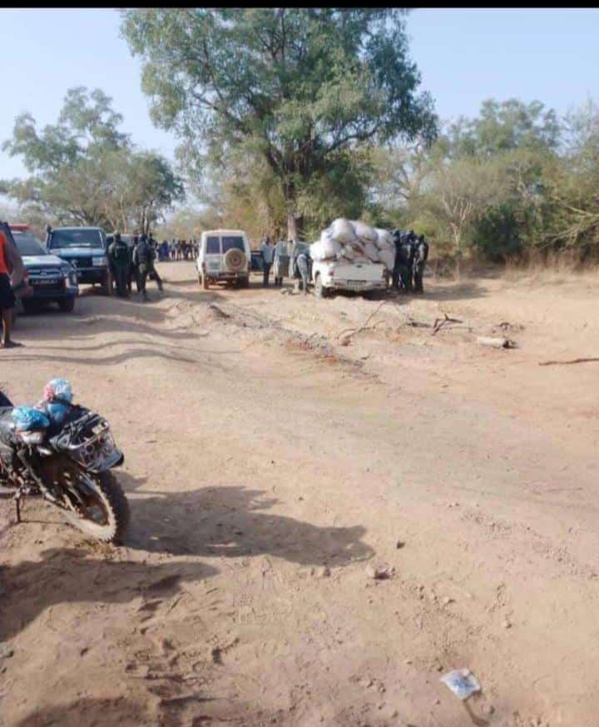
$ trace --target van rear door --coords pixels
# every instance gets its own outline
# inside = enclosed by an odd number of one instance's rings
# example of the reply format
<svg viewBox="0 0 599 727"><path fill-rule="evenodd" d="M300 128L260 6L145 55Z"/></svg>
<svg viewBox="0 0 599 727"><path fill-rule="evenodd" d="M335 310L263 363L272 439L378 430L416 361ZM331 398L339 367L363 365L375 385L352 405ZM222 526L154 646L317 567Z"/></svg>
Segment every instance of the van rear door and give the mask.
<svg viewBox="0 0 599 727"><path fill-rule="evenodd" d="M246 240L244 235L222 235L221 240L223 259L225 270L228 267L225 263L225 257L228 251L233 249L241 251L243 257L239 259L245 261L241 265L230 268L226 271L236 273L249 271L251 263L251 257L248 258L248 253L249 245Z"/></svg>
<svg viewBox="0 0 599 727"><path fill-rule="evenodd" d="M221 273L222 268L221 239L219 235L209 235L206 237L204 261L206 268L206 272L209 276Z"/></svg>

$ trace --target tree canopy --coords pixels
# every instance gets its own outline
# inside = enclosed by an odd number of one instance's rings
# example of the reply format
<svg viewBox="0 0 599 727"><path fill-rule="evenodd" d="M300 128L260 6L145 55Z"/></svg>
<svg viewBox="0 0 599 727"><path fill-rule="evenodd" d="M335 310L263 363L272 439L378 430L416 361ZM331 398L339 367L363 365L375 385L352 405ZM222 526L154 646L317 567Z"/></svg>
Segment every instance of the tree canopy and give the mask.
<svg viewBox="0 0 599 727"><path fill-rule="evenodd" d="M76 87L67 92L57 123L38 129L35 119L27 112L16 117L12 138L3 143L2 148L12 156L20 156L31 175L27 180L3 180L0 185L3 191L24 206L30 217L65 223L100 226L125 230L134 227L145 232L162 217L163 213L184 195L182 180L175 174L167 160L155 153L136 149L128 136L119 130L123 117L113 110L111 99L98 89L90 91L83 87Z"/></svg>
<svg viewBox="0 0 599 727"><path fill-rule="evenodd" d="M176 131L182 141L180 158L196 173L207 165L225 167L240 147L266 163L285 200L289 237L296 237L307 211L306 194L314 206L316 192L325 200L331 189L330 179L342 177L355 162L360 147L397 138L433 140L436 133L436 120L430 95L418 92L421 76L409 56L404 24L405 9L297 8L154 8L124 10L122 29L133 53L141 56L143 64L142 88L152 101L152 118L163 128Z"/></svg>

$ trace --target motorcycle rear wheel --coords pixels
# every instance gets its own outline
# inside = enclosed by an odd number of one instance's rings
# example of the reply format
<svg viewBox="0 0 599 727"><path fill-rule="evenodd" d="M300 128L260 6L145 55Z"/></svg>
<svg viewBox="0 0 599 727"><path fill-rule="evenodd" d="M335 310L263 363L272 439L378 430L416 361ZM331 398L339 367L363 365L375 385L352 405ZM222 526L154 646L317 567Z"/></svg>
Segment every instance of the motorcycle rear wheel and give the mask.
<svg viewBox="0 0 599 727"><path fill-rule="evenodd" d="M111 472L94 473L82 472L79 476L94 482L93 495L88 494L84 496L84 505L75 510L63 510L64 514L69 523L85 534L100 542L115 544L122 543L129 521L130 514L128 502L120 484Z"/></svg>

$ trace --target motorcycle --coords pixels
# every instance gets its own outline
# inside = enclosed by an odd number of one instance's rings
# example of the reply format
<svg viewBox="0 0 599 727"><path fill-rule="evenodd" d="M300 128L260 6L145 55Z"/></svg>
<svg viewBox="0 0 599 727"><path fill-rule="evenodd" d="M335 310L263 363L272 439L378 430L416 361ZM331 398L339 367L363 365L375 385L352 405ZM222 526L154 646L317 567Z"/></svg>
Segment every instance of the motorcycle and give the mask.
<svg viewBox="0 0 599 727"><path fill-rule="evenodd" d="M0 402L0 486L15 490L16 522L21 523L21 502L24 496L39 496L62 511L67 521L85 534L101 542L116 544L122 542L129 522L129 505L121 486L110 470L124 464L124 455L117 447L106 419L88 409L78 405L69 405L67 417L58 425L39 425L20 429L13 414L19 409L3 394ZM29 413L36 411L28 408Z"/></svg>

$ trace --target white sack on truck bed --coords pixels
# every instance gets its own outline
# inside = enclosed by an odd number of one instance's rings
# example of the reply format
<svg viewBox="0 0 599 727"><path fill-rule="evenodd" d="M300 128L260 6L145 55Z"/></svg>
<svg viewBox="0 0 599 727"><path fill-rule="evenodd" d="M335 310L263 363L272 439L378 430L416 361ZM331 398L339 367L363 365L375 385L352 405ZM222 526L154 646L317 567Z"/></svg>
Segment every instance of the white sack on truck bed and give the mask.
<svg viewBox="0 0 599 727"><path fill-rule="evenodd" d="M361 221L350 221L355 231L355 235L359 238L358 239L364 243L376 243L377 238L377 234L374 228Z"/></svg>
<svg viewBox="0 0 599 727"><path fill-rule="evenodd" d="M327 237L322 237L320 240L310 246L310 254L313 260L320 261L336 259L342 248L340 244L332 239Z"/></svg>
<svg viewBox="0 0 599 727"><path fill-rule="evenodd" d="M344 218L337 218L327 229L322 231L320 240L310 247L312 258L317 262L336 259L339 261L367 263L382 263L389 271L393 270L395 259L395 247L392 235L389 231L381 228L375 228L359 220L355 221L350 221Z"/></svg>
<svg viewBox="0 0 599 727"><path fill-rule="evenodd" d="M365 254L368 259L372 262L379 262L380 260L379 255L379 251L376 245L372 243L368 243L370 244L365 245Z"/></svg>
<svg viewBox="0 0 599 727"><path fill-rule="evenodd" d="M394 267L395 259L395 249L387 248L385 249L380 249L378 255L379 253L379 260L384 264L388 271L392 271Z"/></svg>
<svg viewBox="0 0 599 727"><path fill-rule="evenodd" d="M328 237L337 242L343 244L355 240L356 234L353 226L351 222L344 218L339 218L334 221L324 233L324 236Z"/></svg>
<svg viewBox="0 0 599 727"><path fill-rule="evenodd" d="M376 245L379 250L394 247L393 237L389 231L384 229L378 228L374 228L377 234Z"/></svg>
<svg viewBox="0 0 599 727"><path fill-rule="evenodd" d="M345 259L350 261L354 261L356 254L353 248L348 245L344 245L339 253L337 258L338 260Z"/></svg>

